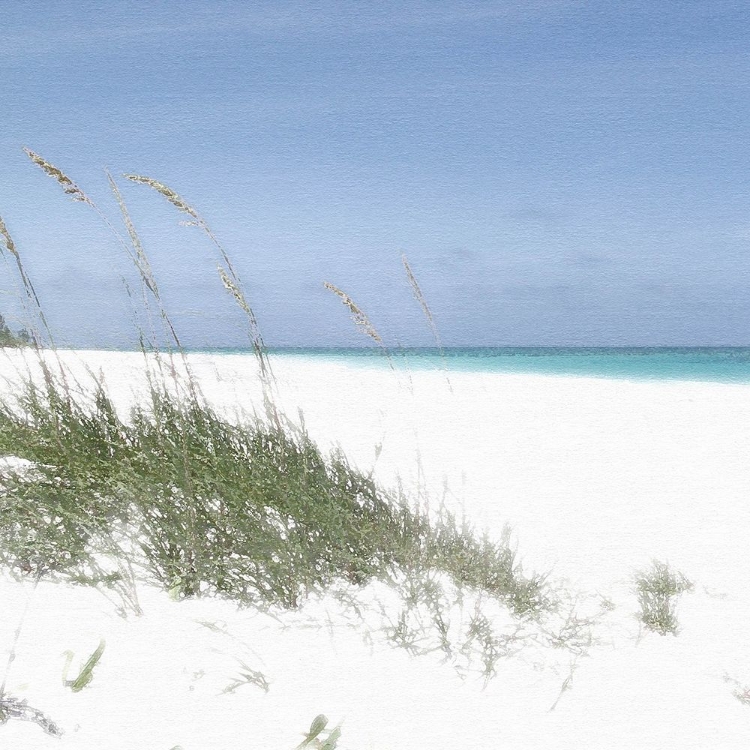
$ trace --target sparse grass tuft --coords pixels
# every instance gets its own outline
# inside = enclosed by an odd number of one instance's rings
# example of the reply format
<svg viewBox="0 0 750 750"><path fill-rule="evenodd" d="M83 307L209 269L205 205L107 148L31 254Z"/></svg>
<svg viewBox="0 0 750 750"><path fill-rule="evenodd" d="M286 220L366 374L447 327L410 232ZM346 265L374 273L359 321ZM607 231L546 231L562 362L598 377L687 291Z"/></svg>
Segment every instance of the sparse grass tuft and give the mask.
<svg viewBox="0 0 750 750"><path fill-rule="evenodd" d="M100 383L91 397L75 397L50 377L40 386L29 380L15 404L0 404L0 453L11 453L35 463L34 473L7 476L1 486L0 561L20 574L40 574L91 583L100 560L129 527L149 575L178 598L210 594L249 604L294 607L311 593L323 591L337 579L361 586L374 579L391 581L396 574L419 576L430 570L448 574L457 584L483 592L504 603L520 617L547 607L543 577L524 575L506 538L497 543L477 536L444 511L434 523L400 497L389 495L338 453L325 458L304 432L295 433L260 421L231 425L195 396L179 395L153 384L148 405L136 405L127 421L122 421ZM116 572L109 575L111 584L124 581Z"/></svg>
<svg viewBox="0 0 750 750"><path fill-rule="evenodd" d="M746 706L750 706L750 686L734 678L727 674L724 674L724 682L730 683L735 686L733 693L734 697L741 703Z"/></svg>
<svg viewBox="0 0 750 750"><path fill-rule="evenodd" d="M241 670L237 676L225 687L222 693L232 693L244 685L254 685L261 688L266 693L269 691L270 685L267 679L263 673L252 668L242 661L238 659Z"/></svg>
<svg viewBox="0 0 750 750"><path fill-rule="evenodd" d="M672 570L667 563L653 561L650 569L637 573L635 577L636 589L641 610L639 618L646 628L662 635L671 634L676 635L678 630L678 624L676 616L676 608L677 602L682 593L693 590L693 584L682 573Z"/></svg>

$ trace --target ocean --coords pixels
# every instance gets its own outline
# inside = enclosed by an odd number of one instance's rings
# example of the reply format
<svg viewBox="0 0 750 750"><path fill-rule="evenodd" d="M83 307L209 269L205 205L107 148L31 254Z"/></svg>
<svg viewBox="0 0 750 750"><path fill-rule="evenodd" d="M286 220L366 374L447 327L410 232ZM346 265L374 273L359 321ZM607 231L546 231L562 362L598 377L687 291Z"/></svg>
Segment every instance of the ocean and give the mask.
<svg viewBox="0 0 750 750"><path fill-rule="evenodd" d="M737 383L750 383L750 347L673 347L669 348L579 347L467 347L438 349L434 348L403 348L389 350L387 356L382 349L374 347L355 348L270 348L271 357L299 357L338 362L356 367L393 367L397 369L421 370L440 369L455 372L519 373L635 380L680 380Z"/></svg>

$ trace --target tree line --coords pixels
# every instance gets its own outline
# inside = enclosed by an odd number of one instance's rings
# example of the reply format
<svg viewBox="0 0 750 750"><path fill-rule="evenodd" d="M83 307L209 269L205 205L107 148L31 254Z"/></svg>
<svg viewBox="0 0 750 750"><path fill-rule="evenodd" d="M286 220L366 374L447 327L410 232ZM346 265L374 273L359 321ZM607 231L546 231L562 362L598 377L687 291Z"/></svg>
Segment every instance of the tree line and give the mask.
<svg viewBox="0 0 750 750"><path fill-rule="evenodd" d="M26 328L22 328L18 333L13 333L7 324L4 316L0 313L0 347L20 347L30 345L32 342L31 336Z"/></svg>

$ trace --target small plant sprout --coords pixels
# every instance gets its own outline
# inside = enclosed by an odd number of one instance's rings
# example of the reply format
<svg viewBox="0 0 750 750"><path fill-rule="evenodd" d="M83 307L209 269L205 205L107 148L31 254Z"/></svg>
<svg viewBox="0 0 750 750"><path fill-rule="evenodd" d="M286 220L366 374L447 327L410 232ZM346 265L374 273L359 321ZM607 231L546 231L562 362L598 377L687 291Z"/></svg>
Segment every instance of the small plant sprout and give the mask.
<svg viewBox="0 0 750 750"><path fill-rule="evenodd" d="M308 746L311 742L317 738L320 733L324 730L328 723L328 719L324 714L320 714L313 719L313 720L308 731L304 737L303 741L297 746L297 750Z"/></svg>
<svg viewBox="0 0 750 750"><path fill-rule="evenodd" d="M328 718L323 714L316 716L311 725L302 742L294 750L301 750L304 748L314 748L317 750L335 750L339 739L341 735L340 725L329 731L328 735L324 741L320 736L328 726Z"/></svg>
<svg viewBox="0 0 750 750"><path fill-rule="evenodd" d="M264 692L268 693L270 685L264 674L257 670L253 669L243 662L238 659L239 664L242 668L238 676L234 678L230 684L221 692L224 694L229 693L233 693L240 687L247 684L255 685L261 688Z"/></svg>
<svg viewBox="0 0 750 750"><path fill-rule="evenodd" d="M638 572L635 577L636 590L641 610L639 614L639 618L646 628L662 635L671 634L676 635L678 628L676 613L676 605L681 593L693 590L693 583L686 578L682 573L672 570L667 563L653 561L650 569Z"/></svg>
<svg viewBox="0 0 750 750"><path fill-rule="evenodd" d="M63 670L63 683L66 687L70 687L73 692L78 692L91 683L93 676L93 671L101 658L105 648L105 641L102 639L95 650L81 668L78 676L74 679L68 679L68 675L71 663L74 655L72 651L68 650L64 654L66 658Z"/></svg>
<svg viewBox="0 0 750 750"><path fill-rule="evenodd" d="M336 726L330 733L326 740L319 745L319 750L334 750L337 746L338 741L341 735L341 730L339 726Z"/></svg>

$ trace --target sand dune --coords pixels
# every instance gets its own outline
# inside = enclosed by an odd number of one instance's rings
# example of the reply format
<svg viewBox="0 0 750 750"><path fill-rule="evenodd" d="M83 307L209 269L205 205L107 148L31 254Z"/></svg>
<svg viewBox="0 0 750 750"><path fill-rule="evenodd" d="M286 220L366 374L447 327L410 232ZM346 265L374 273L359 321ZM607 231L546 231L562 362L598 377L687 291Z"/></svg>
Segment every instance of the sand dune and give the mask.
<svg viewBox="0 0 750 750"><path fill-rule="evenodd" d="M30 606L8 680L8 690L48 714L65 731L61 738L48 737L35 724L12 720L0 727L0 746L10 748L132 748L202 750L295 748L317 713L343 725L339 748L355 750L450 747L493 748L743 748L747 743L750 709L733 695L750 685L750 568L747 551L750 528L750 386L691 382L654 382L452 372L450 390L444 372L403 372L284 356L273 360L282 410L296 418L300 409L310 435L322 446L341 445L350 459L385 483L449 505L498 538L507 522L526 568L542 571L580 598L582 611L596 613L592 645L581 656L534 643L498 663L498 674L485 688L479 675L460 676L437 655L414 657L388 644L375 603L389 596L374 586L362 594L373 631L352 620L332 596L276 618L208 600L172 602L166 594L144 587L140 594L145 616L123 620L99 592L73 587L0 582L0 643L6 655L27 598ZM646 632L639 622L631 575L655 558L667 561L696 584L679 603L680 633L675 637ZM234 419L260 405L260 389L250 356L191 355L192 367L211 403ZM123 411L144 387L140 355L108 352L61 353L85 381L85 366L102 373ZM102 637L108 644L91 685L75 694L62 685L63 651L74 650L76 663L93 651ZM248 683L226 693L242 663L265 675L269 687ZM21 354L4 359L1 374L13 379Z"/></svg>

